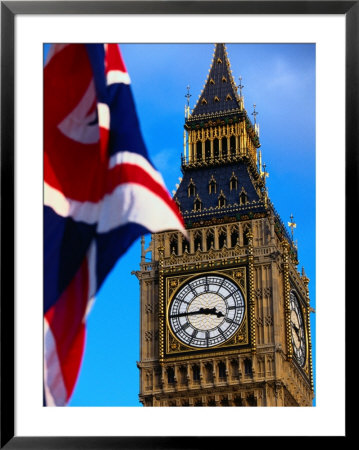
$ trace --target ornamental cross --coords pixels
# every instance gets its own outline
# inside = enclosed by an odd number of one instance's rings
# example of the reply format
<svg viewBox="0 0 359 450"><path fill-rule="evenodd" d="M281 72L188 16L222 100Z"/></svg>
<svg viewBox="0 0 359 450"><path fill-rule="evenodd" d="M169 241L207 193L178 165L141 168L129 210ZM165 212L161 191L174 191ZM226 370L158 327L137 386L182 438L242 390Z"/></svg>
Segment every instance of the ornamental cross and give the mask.
<svg viewBox="0 0 359 450"><path fill-rule="evenodd" d="M187 95L186 93L185 98L187 98L187 105L185 107L185 117L189 117L190 110L190 106L189 102L190 98L192 95L190 93L190 87L191 86L187 85Z"/></svg>
<svg viewBox="0 0 359 450"><path fill-rule="evenodd" d="M190 93L190 87L191 86L187 85L187 95L186 93L185 98L187 98L187 107L189 107L189 100L192 95Z"/></svg>
<svg viewBox="0 0 359 450"><path fill-rule="evenodd" d="M242 97L242 90L244 87L244 85L242 85L242 76L239 77L240 82L238 86L236 87L240 89L240 97Z"/></svg>
<svg viewBox="0 0 359 450"><path fill-rule="evenodd" d="M288 225L291 229L292 239L293 242L294 240L294 228L296 228L296 224L293 219L294 219L294 217L292 213L290 217L291 221L289 223L288 221Z"/></svg>
<svg viewBox="0 0 359 450"><path fill-rule="evenodd" d="M259 113L255 110L256 106L256 104L254 104L253 107L253 113L251 113L254 117L254 124L256 124L256 117Z"/></svg>

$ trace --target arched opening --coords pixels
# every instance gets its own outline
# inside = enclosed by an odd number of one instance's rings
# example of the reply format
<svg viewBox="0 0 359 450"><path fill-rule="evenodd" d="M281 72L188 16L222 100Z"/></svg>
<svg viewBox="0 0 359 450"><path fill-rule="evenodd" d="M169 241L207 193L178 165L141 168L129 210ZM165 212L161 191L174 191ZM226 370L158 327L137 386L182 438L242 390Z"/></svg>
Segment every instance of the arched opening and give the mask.
<svg viewBox="0 0 359 450"><path fill-rule="evenodd" d="M239 189L238 188L238 180L236 176L235 176L233 172L230 180L230 191L235 190Z"/></svg>
<svg viewBox="0 0 359 450"><path fill-rule="evenodd" d="M236 154L236 141L235 136L232 135L230 138L230 152L232 156Z"/></svg>
<svg viewBox="0 0 359 450"><path fill-rule="evenodd" d="M227 138L223 138L222 141L222 157L225 158L227 157L228 151L228 142Z"/></svg>
<svg viewBox="0 0 359 450"><path fill-rule="evenodd" d="M194 237L194 251L201 250L202 250L202 238L201 233L197 233Z"/></svg>
<svg viewBox="0 0 359 450"><path fill-rule="evenodd" d="M170 252L176 255L178 255L178 236L176 235L171 235L170 240Z"/></svg>
<svg viewBox="0 0 359 450"><path fill-rule="evenodd" d="M188 186L188 197L192 197L195 196L196 192L196 188L194 183L192 179L192 177Z"/></svg>
<svg viewBox="0 0 359 450"><path fill-rule="evenodd" d="M245 375L250 376L252 375L252 361L250 359L246 358L244 361L244 369Z"/></svg>
<svg viewBox="0 0 359 450"><path fill-rule="evenodd" d="M211 153L211 144L210 140L207 139L205 142L205 157L207 161L210 159Z"/></svg>
<svg viewBox="0 0 359 450"><path fill-rule="evenodd" d="M196 364L192 366L192 369L193 381L199 381L200 379L200 369L199 365Z"/></svg>
<svg viewBox="0 0 359 450"><path fill-rule="evenodd" d="M222 361L221 360L218 364L218 375L220 379L225 380L227 376L226 373L226 366L224 362Z"/></svg>
<svg viewBox="0 0 359 450"><path fill-rule="evenodd" d="M213 148L214 158L218 158L219 156L219 142L218 138L215 138L213 141Z"/></svg>
<svg viewBox="0 0 359 450"><path fill-rule="evenodd" d="M226 242L226 232L223 230L222 229L219 233L218 238L219 248L221 249L225 246Z"/></svg>
<svg viewBox="0 0 359 450"><path fill-rule="evenodd" d="M248 202L248 198L246 193L243 191L242 191L239 197L240 199L240 205L243 205L247 203Z"/></svg>
<svg viewBox="0 0 359 450"><path fill-rule="evenodd" d="M201 141L197 141L196 146L196 156L197 160L201 160L202 158L202 143Z"/></svg>
<svg viewBox="0 0 359 450"><path fill-rule="evenodd" d="M237 229L232 229L231 234L230 241L231 239L231 247L234 247L238 242L239 238L239 234Z"/></svg>
<svg viewBox="0 0 359 450"><path fill-rule="evenodd" d="M172 367L168 367L167 370L167 380L169 384L173 384L175 381L175 376L174 369Z"/></svg>
<svg viewBox="0 0 359 450"><path fill-rule="evenodd" d="M212 230L211 232L210 230L207 234L206 238L206 242L207 250L209 250L213 245L214 247L214 238Z"/></svg>
<svg viewBox="0 0 359 450"><path fill-rule="evenodd" d="M209 194L217 193L216 192L216 188L217 184L213 177L213 175L209 183Z"/></svg>
<svg viewBox="0 0 359 450"><path fill-rule="evenodd" d="M194 210L196 211L200 211L202 208L202 204L201 200L197 197L194 203Z"/></svg>
<svg viewBox="0 0 359 450"><path fill-rule="evenodd" d="M221 192L221 193L218 198L218 205L221 209L221 207L225 207L226 205L226 199L222 191Z"/></svg>

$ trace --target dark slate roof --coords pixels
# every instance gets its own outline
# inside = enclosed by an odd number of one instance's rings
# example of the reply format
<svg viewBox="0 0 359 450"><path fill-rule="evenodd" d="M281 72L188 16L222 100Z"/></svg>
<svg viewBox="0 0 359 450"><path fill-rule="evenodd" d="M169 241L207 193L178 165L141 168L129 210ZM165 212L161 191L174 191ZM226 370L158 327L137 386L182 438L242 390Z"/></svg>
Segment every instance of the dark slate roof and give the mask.
<svg viewBox="0 0 359 450"><path fill-rule="evenodd" d="M174 196L179 202L182 213L193 211L194 202L197 194L202 202L202 209L216 208L218 205L218 198L222 189L227 204L234 205L235 203L239 205L239 196L243 187L248 197L248 202L258 201L259 197L253 185L245 163L239 163L235 164L230 164L225 166L201 168L193 170L188 170L184 172L182 180ZM188 198L188 188L192 178L196 188L196 195ZM238 180L238 185L237 190L230 190L230 182L233 172ZM216 193L209 193L209 183L213 175L217 185Z"/></svg>
<svg viewBox="0 0 359 450"><path fill-rule="evenodd" d="M225 46L224 44L215 44L215 50L209 74L204 87L189 119L189 121L195 119L199 116L223 113L227 113L230 111L240 111L239 97L237 93L237 89L231 72L230 65ZM206 104L203 100L207 102Z"/></svg>

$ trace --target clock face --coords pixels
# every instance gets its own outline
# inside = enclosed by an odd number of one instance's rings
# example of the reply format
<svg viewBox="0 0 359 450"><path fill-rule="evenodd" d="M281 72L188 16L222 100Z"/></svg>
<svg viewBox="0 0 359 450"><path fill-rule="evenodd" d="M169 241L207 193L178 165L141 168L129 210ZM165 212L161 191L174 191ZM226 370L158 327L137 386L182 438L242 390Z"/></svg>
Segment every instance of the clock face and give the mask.
<svg viewBox="0 0 359 450"><path fill-rule="evenodd" d="M197 348L207 348L219 345L225 342L233 336L238 329L243 319L245 310L245 304L243 296L239 288L234 282L227 278L219 275L204 275L185 283L174 296L169 307L168 316L170 327L177 338L186 345Z"/></svg>
<svg viewBox="0 0 359 450"><path fill-rule="evenodd" d="M304 366L306 355L305 334L304 323L302 314L300 306L297 298L293 290L290 295L291 324L292 332L292 343L294 354L300 366Z"/></svg>

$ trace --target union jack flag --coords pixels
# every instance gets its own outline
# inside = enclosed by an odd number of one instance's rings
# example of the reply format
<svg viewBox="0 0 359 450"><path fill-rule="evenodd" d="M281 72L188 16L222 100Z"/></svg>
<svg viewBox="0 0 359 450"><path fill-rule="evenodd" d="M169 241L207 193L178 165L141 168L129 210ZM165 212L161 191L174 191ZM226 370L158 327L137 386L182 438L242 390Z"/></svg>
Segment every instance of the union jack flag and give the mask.
<svg viewBox="0 0 359 450"><path fill-rule="evenodd" d="M74 388L83 355L87 316L96 293L118 259L140 235L176 228L185 233L182 218L175 203L171 198L160 175L150 161L140 130L130 86L130 79L117 44L57 44L51 46L44 69L44 398L46 406L62 406L67 404Z"/></svg>

